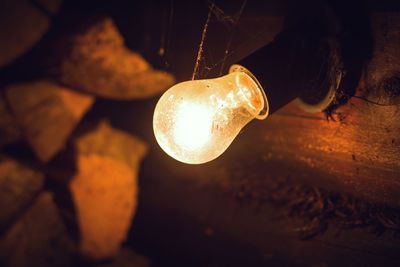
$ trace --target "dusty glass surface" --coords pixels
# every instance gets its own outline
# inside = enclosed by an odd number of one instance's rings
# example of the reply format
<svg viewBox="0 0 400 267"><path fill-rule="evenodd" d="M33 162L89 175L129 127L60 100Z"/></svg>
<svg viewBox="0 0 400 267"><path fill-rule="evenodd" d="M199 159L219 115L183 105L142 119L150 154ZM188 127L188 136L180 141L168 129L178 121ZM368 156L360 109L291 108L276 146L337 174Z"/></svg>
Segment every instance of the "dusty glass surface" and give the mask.
<svg viewBox="0 0 400 267"><path fill-rule="evenodd" d="M154 133L158 143L167 154L179 161L192 164L200 164L213 160L225 151L243 127L249 122L260 115L267 104L262 89L248 71L236 70L220 78L188 81L177 84L164 93L158 102L154 112L153 123Z"/></svg>

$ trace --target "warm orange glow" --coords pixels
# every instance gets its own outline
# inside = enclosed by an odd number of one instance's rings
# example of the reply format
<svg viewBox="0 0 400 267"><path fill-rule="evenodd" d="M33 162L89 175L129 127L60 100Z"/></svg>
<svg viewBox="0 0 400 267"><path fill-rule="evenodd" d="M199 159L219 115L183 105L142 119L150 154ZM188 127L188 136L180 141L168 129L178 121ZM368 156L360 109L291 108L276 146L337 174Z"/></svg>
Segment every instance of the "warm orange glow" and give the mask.
<svg viewBox="0 0 400 267"><path fill-rule="evenodd" d="M180 161L192 164L200 164L213 160L224 152L244 126L254 118L263 119L268 115L268 103L261 87L249 71L235 64L228 75L214 79L188 81L177 84L164 93L157 104L154 114L153 123L154 132L158 143L167 154Z"/></svg>
<svg viewBox="0 0 400 267"><path fill-rule="evenodd" d="M204 106L188 103L181 103L177 109L176 123L175 124L173 135L176 144L178 144L188 150L195 150L200 148L206 144L210 140L211 136L212 116L212 110Z"/></svg>

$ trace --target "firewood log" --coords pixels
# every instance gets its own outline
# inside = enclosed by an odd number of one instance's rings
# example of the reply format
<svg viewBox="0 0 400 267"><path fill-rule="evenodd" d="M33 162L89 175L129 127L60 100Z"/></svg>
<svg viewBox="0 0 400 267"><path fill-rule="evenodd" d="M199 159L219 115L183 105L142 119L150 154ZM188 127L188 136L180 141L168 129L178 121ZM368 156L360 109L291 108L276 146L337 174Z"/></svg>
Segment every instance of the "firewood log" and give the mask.
<svg viewBox="0 0 400 267"><path fill-rule="evenodd" d="M58 12L62 1L61 0L51 1L40 1L18 0L6 0L0 2L0 68L10 63L33 47L47 31L49 29L51 22L51 17Z"/></svg>
<svg viewBox="0 0 400 267"><path fill-rule="evenodd" d="M42 188L44 181L44 175L40 172L24 165L12 159L3 157L0 161L0 231L2 231L28 207L30 203Z"/></svg>
<svg viewBox="0 0 400 267"><path fill-rule="evenodd" d="M109 18L104 18L92 24L79 33L67 34L55 43L55 47L69 47L67 53L61 60L60 72L58 78L60 82L68 86L100 97L119 100L138 99L148 98L161 93L170 87L174 82L173 76L163 71L153 69L147 61L137 53L130 50L125 46L124 41L113 21Z"/></svg>
<svg viewBox="0 0 400 267"><path fill-rule="evenodd" d="M20 266L41 267L48 267L57 266L64 267L72 266L72 261L74 248L73 244L68 235L66 228L50 193L45 192L40 194L30 208L0 239L0 262L6 267Z"/></svg>
<svg viewBox="0 0 400 267"><path fill-rule="evenodd" d="M77 153L77 173L73 178L70 184L70 188L75 205L81 238L80 243L80 252L89 259L98 260L110 258L118 253L121 243L125 240L137 206L139 164L147 151L147 145L137 138L112 128L105 122L99 124L97 128L77 138L74 142Z"/></svg>
<svg viewBox="0 0 400 267"><path fill-rule="evenodd" d="M13 116L3 96L1 94L0 97L0 147L7 144L12 143L20 139L21 132L16 122L15 121Z"/></svg>
<svg viewBox="0 0 400 267"><path fill-rule="evenodd" d="M6 95L12 112L24 136L33 149L38 158L44 162L48 161L59 151L63 148L68 137L87 110L89 109L93 102L93 97L88 95L73 91L46 80L39 80L39 81L10 85L6 90Z"/></svg>

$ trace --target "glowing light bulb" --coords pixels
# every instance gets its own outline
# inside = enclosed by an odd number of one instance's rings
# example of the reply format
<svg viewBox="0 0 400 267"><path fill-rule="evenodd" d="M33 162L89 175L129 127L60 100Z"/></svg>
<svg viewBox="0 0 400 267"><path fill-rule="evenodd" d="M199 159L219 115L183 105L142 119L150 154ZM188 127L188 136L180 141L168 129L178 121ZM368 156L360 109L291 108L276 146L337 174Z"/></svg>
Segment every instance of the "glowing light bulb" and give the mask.
<svg viewBox="0 0 400 267"><path fill-rule="evenodd" d="M239 65L233 65L228 74L220 78L188 81L177 84L172 87L162 95L156 106L153 119L153 129L158 143L167 154L179 161L191 164L201 164L215 159L225 151L244 126L255 118L260 119L266 118L268 114L268 102L263 90L255 77L246 69Z"/></svg>

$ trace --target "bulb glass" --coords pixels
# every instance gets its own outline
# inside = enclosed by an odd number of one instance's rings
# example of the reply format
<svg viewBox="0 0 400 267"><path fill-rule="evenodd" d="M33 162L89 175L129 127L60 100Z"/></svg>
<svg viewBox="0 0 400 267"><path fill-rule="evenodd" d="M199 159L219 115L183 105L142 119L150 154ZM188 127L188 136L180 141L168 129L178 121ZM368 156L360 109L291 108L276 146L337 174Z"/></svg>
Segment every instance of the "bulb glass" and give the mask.
<svg viewBox="0 0 400 267"><path fill-rule="evenodd" d="M178 161L191 164L200 164L213 160L226 150L243 127L255 118L262 119L268 115L268 104L267 99L262 88L254 76L244 67L237 65L233 65L229 74L219 78L187 81L175 85L163 94L156 105L153 120L153 128L157 142L166 153Z"/></svg>

